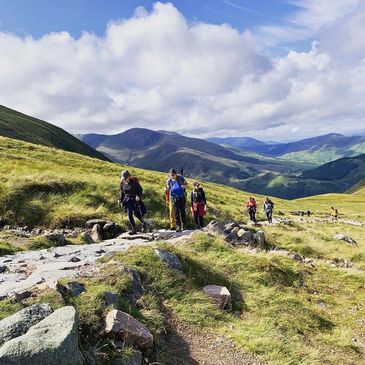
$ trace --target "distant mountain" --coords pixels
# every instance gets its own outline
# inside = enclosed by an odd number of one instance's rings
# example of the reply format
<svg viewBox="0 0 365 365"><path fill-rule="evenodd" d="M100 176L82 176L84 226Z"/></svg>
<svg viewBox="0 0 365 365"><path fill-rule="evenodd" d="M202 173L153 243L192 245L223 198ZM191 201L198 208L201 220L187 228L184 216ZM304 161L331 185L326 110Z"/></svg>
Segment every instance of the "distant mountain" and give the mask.
<svg viewBox="0 0 365 365"><path fill-rule="evenodd" d="M281 157L279 159L291 161L298 163L307 163L316 165L320 165L343 157L350 157L365 153L365 136L352 136L348 137L340 134L333 133L324 135L287 143L267 143L244 137L235 138L235 137L214 139L220 144L236 147L270 157ZM242 139L242 143L238 142ZM248 141L246 144L246 138Z"/></svg>
<svg viewBox="0 0 365 365"><path fill-rule="evenodd" d="M61 149L104 160L109 160L104 155L64 130L49 123L29 116L0 105L0 136L3 136L33 143Z"/></svg>
<svg viewBox="0 0 365 365"><path fill-rule="evenodd" d="M222 145L227 145L240 148L249 150L254 151L257 149L263 148L267 144L256 139L249 137L235 137L217 138L213 137L206 140L210 141L210 142Z"/></svg>
<svg viewBox="0 0 365 365"><path fill-rule="evenodd" d="M163 171L167 171L173 167L179 170L183 168L187 175L201 179L209 180L214 182L231 184L256 176L264 171L273 171L278 172L297 171L290 162L277 160L260 156L240 150L236 151L202 139L186 137L173 132L163 131L154 131L142 128L133 128L122 133L108 136L104 135L89 134L78 137L107 156L114 161L121 162L138 167Z"/></svg>

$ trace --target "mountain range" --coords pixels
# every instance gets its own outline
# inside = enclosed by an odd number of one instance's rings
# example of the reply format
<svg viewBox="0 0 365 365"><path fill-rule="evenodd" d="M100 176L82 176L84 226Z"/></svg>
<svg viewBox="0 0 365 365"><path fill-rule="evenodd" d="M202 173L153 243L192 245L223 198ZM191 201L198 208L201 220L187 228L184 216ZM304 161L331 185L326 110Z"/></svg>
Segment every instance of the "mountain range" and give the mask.
<svg viewBox="0 0 365 365"><path fill-rule="evenodd" d="M44 121L26 115L0 105L0 135L69 151L104 160L122 163L141 168L166 172L172 167L182 171L191 178L219 183L255 193L291 199L301 197L332 192L342 192L353 189L365 180L365 153L360 154L365 144L365 136L346 137L338 134L331 134L288 143L270 143L244 137L205 140L183 136L177 133L166 131L154 131L142 128L134 128L115 135L89 134L73 136L64 130ZM330 161L320 164L314 155ZM331 161L332 154L342 158Z"/></svg>

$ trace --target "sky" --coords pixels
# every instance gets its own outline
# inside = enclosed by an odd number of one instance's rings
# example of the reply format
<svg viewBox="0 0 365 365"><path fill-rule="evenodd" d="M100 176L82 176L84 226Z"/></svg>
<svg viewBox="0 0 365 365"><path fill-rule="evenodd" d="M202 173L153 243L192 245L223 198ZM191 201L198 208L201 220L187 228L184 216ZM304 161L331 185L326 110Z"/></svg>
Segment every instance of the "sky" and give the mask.
<svg viewBox="0 0 365 365"><path fill-rule="evenodd" d="M365 30L365 0L201 0L152 1L122 0L0 0L0 104L48 121L61 127L72 133L94 133L113 134L135 127L169 130L196 137L250 136L265 140L288 140L335 132L348 135L365 132L365 44L363 37Z"/></svg>

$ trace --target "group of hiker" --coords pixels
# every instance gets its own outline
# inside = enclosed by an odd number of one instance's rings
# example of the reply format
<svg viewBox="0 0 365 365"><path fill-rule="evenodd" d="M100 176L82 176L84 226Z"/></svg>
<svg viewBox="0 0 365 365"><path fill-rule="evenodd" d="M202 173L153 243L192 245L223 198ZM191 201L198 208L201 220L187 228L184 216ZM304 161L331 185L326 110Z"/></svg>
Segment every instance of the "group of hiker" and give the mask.
<svg viewBox="0 0 365 365"><path fill-rule="evenodd" d="M175 169L171 169L165 185L165 205L169 208L170 222L170 229L180 232L186 229L187 221L186 209L187 201L187 193L188 183L182 174L178 174ZM141 222L143 232L147 232L147 225L144 217L147 212L146 207L142 199L143 190L137 177L130 175L129 171L125 170L121 172L120 189L120 194L118 202L124 209L127 214L131 229L130 234L137 234L134 216ZM204 228L204 217L207 211L207 202L204 190L199 182L195 180L190 196L190 212L195 224L196 229ZM257 204L254 198L250 197L246 203L246 207L251 221L256 223L256 218ZM272 223L272 217L274 205L273 201L266 197L263 203L263 208L269 223Z"/></svg>
<svg viewBox="0 0 365 365"><path fill-rule="evenodd" d="M120 177L120 193L118 203L124 207L132 230L128 233L133 235L137 233L134 216L142 223L142 231L147 232L147 225L144 217L147 211L142 199L142 194L143 190L138 180L138 178L130 175L129 171L123 170ZM170 215L170 228L179 232L186 229L187 221L186 211L187 195L187 191L188 183L182 174L177 174L176 169L171 169L169 175L165 188L165 204L169 207ZM203 218L207 210L207 204L204 190L198 181L193 183L193 189L190 198L190 211L195 223L197 229L203 228L204 222Z"/></svg>

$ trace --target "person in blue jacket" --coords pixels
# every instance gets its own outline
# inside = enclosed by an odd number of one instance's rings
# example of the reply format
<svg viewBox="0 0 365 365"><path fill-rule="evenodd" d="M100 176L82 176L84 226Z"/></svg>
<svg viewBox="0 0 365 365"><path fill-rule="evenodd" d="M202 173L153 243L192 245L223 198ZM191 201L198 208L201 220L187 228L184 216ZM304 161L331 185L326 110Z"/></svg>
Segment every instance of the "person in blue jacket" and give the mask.
<svg viewBox="0 0 365 365"><path fill-rule="evenodd" d="M166 189L170 194L174 209L176 227L176 231L180 232L185 229L186 225L186 195L185 191L188 185L187 181L185 179L182 175L177 174L176 169L170 169L170 176L166 183Z"/></svg>

